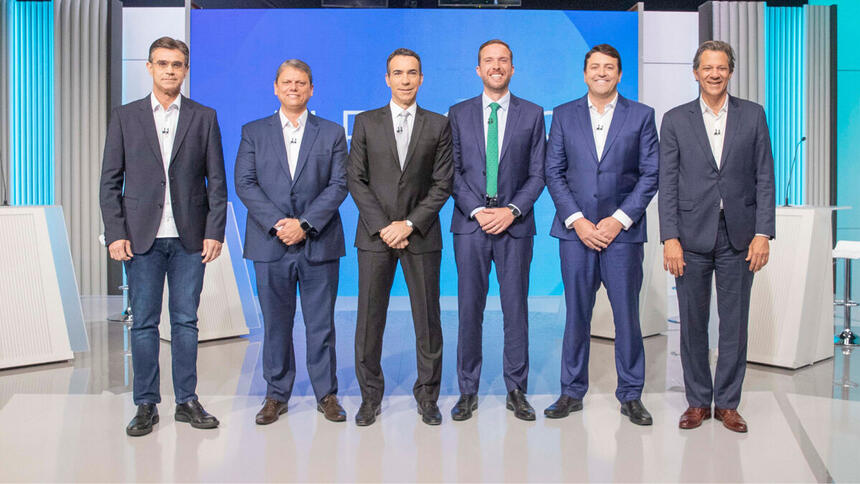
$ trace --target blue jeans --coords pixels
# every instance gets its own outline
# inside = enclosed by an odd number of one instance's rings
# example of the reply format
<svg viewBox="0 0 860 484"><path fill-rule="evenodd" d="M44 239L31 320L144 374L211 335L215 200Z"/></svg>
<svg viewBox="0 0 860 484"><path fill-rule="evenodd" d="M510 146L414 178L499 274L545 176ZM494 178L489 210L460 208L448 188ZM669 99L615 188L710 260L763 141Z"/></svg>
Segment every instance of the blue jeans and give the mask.
<svg viewBox="0 0 860 484"><path fill-rule="evenodd" d="M203 283L205 266L202 262L201 252L188 252L181 243L179 238L157 238L150 250L142 254L135 254L131 260L125 262L133 320L130 337L134 378L133 383L133 398L136 405L147 403L160 403L159 332L165 276L169 286L169 309L171 328L171 348L173 385L177 404L197 399L196 390L197 379L196 368L198 335L197 322L197 312Z"/></svg>

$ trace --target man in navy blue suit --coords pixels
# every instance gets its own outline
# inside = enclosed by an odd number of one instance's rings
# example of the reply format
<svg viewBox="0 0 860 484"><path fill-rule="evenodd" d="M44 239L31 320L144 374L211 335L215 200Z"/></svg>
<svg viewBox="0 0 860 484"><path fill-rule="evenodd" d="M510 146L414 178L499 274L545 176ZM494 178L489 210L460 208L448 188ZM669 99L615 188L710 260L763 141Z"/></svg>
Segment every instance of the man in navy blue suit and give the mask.
<svg viewBox="0 0 860 484"><path fill-rule="evenodd" d="M306 328L307 368L320 411L330 421L344 422L347 416L337 399L334 311L339 275L339 258L345 255L344 235L338 209L347 195L346 166L347 149L343 127L310 114L306 107L313 93L312 74L308 64L292 58L278 66L273 91L280 101L279 112L244 125L235 168L236 193L248 209L244 256L254 261L259 298L264 318L263 371L267 386L267 395L262 408L256 416L256 424L270 424L286 411L296 372L292 333L296 307L296 287L300 288L302 309Z"/></svg>
<svg viewBox="0 0 860 484"><path fill-rule="evenodd" d="M606 288L613 313L616 332L615 358L618 381L616 396L621 403L621 412L637 425L650 425L653 419L641 402L645 371L645 358L640 327L638 300L643 278L642 266L646 233L645 211L658 187L658 145L653 109L620 96L616 88L622 74L620 54L611 45L599 44L585 55L584 76L589 91L584 97L554 108L546 159L546 182L557 209L550 234L560 240L560 254L567 312L562 352L561 397L544 411L548 418L562 418L582 408L582 400L588 388L588 363L591 319L596 293L602 283Z"/></svg>
<svg viewBox="0 0 860 484"><path fill-rule="evenodd" d="M508 395L506 405L521 420L535 420L535 412L526 398L529 363L528 352L528 306L527 301L535 225L532 207L544 187L543 166L545 151L545 129L543 108L512 95L508 88L514 70L511 50L505 42L493 38L479 47L477 73L485 86L482 94L451 107L449 112L455 169L453 195L455 202L451 227L458 273L459 334L457 356L457 369L461 397L451 412L453 420L467 420L477 408L477 398L482 362L482 324L488 289L488 278L491 264L495 261L499 285L504 325L504 379Z"/></svg>

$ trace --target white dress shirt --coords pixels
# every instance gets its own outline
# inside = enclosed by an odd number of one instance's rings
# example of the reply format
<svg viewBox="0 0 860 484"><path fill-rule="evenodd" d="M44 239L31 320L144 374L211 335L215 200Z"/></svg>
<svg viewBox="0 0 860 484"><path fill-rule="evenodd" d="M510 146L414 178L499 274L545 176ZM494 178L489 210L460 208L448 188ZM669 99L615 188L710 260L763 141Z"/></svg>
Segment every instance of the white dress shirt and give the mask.
<svg viewBox="0 0 860 484"><path fill-rule="evenodd" d="M170 104L166 111L152 93L150 96L157 136L159 141L166 181L170 180L168 171L174 142L181 104L182 95L178 95ZM170 183L166 182L162 216L156 238L175 238L179 237L172 210Z"/></svg>
<svg viewBox="0 0 860 484"><path fill-rule="evenodd" d="M483 129L486 154L488 129L489 125L488 121L492 113L492 109L490 105L495 102L501 106L496 110L498 131L498 161L501 162L501 154L506 126L507 115L509 111L510 101L511 95L509 90L499 100L494 101L484 92L482 93L483 119ZM470 218L474 218L476 214L487 207L481 206L474 209L470 214Z"/></svg>
<svg viewBox="0 0 860 484"><path fill-rule="evenodd" d="M617 92L615 96L609 103L604 106L604 112L600 113L592 101L590 96L586 96L589 112L593 137L595 145L598 162L601 160L605 146L607 136L613 117L618 98ZM633 220L621 210L617 209L612 216L622 224L624 230L628 230L633 225ZM567 217L565 221L565 225L568 229L572 229L575 221L585 216L579 211Z"/></svg>
<svg viewBox="0 0 860 484"><path fill-rule="evenodd" d="M288 158L288 162L291 178L294 178L300 149L302 141L306 123L308 116L308 112L306 108L297 120L297 126L294 126L284 113L282 108L278 111L281 124L284 141Z"/></svg>
<svg viewBox="0 0 860 484"><path fill-rule="evenodd" d="M720 110L716 113L705 103L704 99L700 96L700 104L706 131L713 156L716 162L717 168L720 169L722 151L724 142L726 125L728 102L728 94ZM720 203L720 208L723 209L723 201L721 198Z"/></svg>
<svg viewBox="0 0 860 484"><path fill-rule="evenodd" d="M390 108L392 116L392 128L395 134L395 138L397 136L398 116L403 112L407 112L410 114L407 119L407 139L411 140L417 108L417 103L413 103L412 105L405 109L396 104L393 99L390 102Z"/></svg>

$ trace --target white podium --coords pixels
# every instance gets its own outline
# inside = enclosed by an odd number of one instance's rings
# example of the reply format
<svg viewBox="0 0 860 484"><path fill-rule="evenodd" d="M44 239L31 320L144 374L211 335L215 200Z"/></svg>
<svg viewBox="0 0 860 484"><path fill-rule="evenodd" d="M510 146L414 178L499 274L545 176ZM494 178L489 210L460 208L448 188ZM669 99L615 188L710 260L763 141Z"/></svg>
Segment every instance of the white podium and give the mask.
<svg viewBox="0 0 860 484"><path fill-rule="evenodd" d="M88 343L78 289L61 206L17 206L13 207L0 207L0 265L3 269L0 279L0 368L6 368L73 359L73 351L88 351Z"/></svg>
<svg viewBox="0 0 860 484"><path fill-rule="evenodd" d="M662 265L663 259L663 253L660 241L657 197L656 195L646 210L647 222L647 241L644 248L643 275L643 282L639 297L640 311L640 321L642 336L646 337L667 331L667 277ZM615 339L615 330L612 312L605 288L601 285L596 297L591 324L591 336Z"/></svg>
<svg viewBox="0 0 860 484"><path fill-rule="evenodd" d="M259 314L250 281L250 277L242 255L242 247L233 210L232 203L228 203L225 239L221 254L217 259L206 266L203 285L198 312L198 341L204 341L245 335L249 334L249 328L255 328L260 326ZM169 290L165 283L161 320L159 327L160 338L170 341L170 327L168 306Z"/></svg>
<svg viewBox="0 0 860 484"><path fill-rule="evenodd" d="M755 276L752 289L749 320L748 361L758 363L793 369L808 365L833 356L833 295L831 207L798 206L794 207L777 207L776 212L776 238L771 243L769 263Z"/></svg>

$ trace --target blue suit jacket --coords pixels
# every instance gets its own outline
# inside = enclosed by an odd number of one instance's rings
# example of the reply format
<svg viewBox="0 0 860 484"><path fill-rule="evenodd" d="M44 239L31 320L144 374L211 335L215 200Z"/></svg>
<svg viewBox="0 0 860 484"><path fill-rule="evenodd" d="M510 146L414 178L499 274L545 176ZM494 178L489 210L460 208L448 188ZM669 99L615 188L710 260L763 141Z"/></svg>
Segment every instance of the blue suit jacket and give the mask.
<svg viewBox="0 0 860 484"><path fill-rule="evenodd" d="M672 109L664 115L661 128L661 152L659 209L661 241L678 237L683 249L699 252L707 252L714 249L719 222L720 202L722 198L729 240L736 250L746 250L756 233L773 237L775 233L774 163L765 113L761 106L752 102L729 96L724 144L719 169L713 156L705 128L699 99Z"/></svg>
<svg viewBox="0 0 860 484"><path fill-rule="evenodd" d="M244 125L235 165L235 184L237 194L248 209L244 253L245 258L264 262L278 260L286 253L287 246L269 232L279 219L286 218L306 219L319 233L306 239L304 249L307 260L318 262L333 260L345 255L344 235L338 208L346 197L347 191L345 166L347 151L344 131L341 126L313 115L309 113L299 153L294 180L290 177L287 154L278 113Z"/></svg>
<svg viewBox="0 0 860 484"><path fill-rule="evenodd" d="M523 214L506 231L513 237L535 236L536 231L532 208L544 187L543 167L545 152L545 129L543 108L537 105L511 95L504 136L499 158L498 189L499 206L515 205ZM482 97L480 95L451 107L448 115L452 133L454 165L454 185L453 196L455 203L450 231L457 234L471 233L480 228L478 222L470 217L472 210L485 205L486 187L486 151L484 134Z"/></svg>
<svg viewBox="0 0 860 484"><path fill-rule="evenodd" d="M565 219L579 211L591 222L596 223L620 209L635 222L628 230L622 230L614 242L641 243L647 239L645 210L657 190L659 150L653 109L643 104L629 100L619 95L608 132L602 156L598 161L586 96L554 108L545 165L547 186L557 210L550 233L555 237L567 240L578 240L577 232L564 226Z"/></svg>

